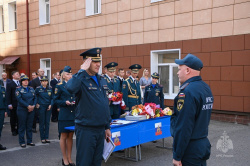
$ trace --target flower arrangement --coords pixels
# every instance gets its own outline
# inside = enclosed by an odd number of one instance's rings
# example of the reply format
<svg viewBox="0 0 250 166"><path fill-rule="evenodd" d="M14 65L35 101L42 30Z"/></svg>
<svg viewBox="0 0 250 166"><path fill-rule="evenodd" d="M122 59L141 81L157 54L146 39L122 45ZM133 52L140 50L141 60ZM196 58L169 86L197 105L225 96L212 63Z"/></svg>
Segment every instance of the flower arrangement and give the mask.
<svg viewBox="0 0 250 166"><path fill-rule="evenodd" d="M123 94L120 92L113 92L112 94L111 92L108 96L110 103L112 100L112 104L115 105L119 105L119 103L121 108L123 111L126 107L125 102L123 100Z"/></svg>
<svg viewBox="0 0 250 166"><path fill-rule="evenodd" d="M130 110L130 115L134 116L141 115L146 115L147 119L159 117L161 117L165 115L172 115L172 110L168 107L163 110L161 109L159 105L157 105L154 103L145 103L145 105L139 105L133 106L131 112Z"/></svg>

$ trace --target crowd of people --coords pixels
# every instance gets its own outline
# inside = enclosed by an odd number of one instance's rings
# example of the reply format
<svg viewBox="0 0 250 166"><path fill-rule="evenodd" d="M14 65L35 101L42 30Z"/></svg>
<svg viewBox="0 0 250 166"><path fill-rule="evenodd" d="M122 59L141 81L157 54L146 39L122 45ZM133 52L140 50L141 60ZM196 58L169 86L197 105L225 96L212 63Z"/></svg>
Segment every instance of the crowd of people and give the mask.
<svg viewBox="0 0 250 166"><path fill-rule="evenodd" d="M120 118L120 116L127 115L133 106L148 103L154 103L164 109L164 99L163 86L157 83L161 75L153 71L151 76L148 69L143 69L143 76L139 79L138 75L139 71L142 67L138 64L134 64L130 66L128 71L119 68L116 76L116 69L118 63L112 62L105 65L103 75L98 74L101 63L100 53L102 48L93 48L80 54L83 58L83 63L77 73L72 76L71 67L66 65L60 72L53 74L53 79L49 82L48 77L44 75L44 70L39 68L37 72L32 72L32 80L26 75L17 71L12 71L12 80L7 79L7 73L2 73L2 78L0 81L0 118L0 138L4 120L4 116L10 115L11 132L13 136L19 135L19 143L22 148L35 145L32 141L32 132L36 134L36 123L39 122L39 129L41 142L45 144L50 143L49 136L49 131L50 121L54 122L58 122L58 130L62 155L62 165L66 166L83 165L101 165L104 140L105 138L108 143L111 136L110 125L111 120ZM202 163L209 158L210 150L210 145L207 139L207 132L212 107L206 107L208 111L203 113L196 109L202 108L204 104L213 103L213 97L210 89L200 78L200 71L203 66L202 62L196 57L190 54L186 59L176 61L179 66L178 76L182 85L174 104L174 113L171 119L171 133L174 138L174 159L173 161L174 165L181 165L181 161L189 163L189 153L183 154L181 145L188 145L197 147L202 144L206 152L206 156L197 156L198 158L205 157L200 161L194 160L193 163L198 162ZM75 126L76 142L77 153L76 154L76 165L71 158L74 131L64 129L70 126ZM109 100L109 95L120 91L123 95L123 100L120 102ZM196 84L203 88L201 93L192 89ZM193 124L195 134L190 135L190 127L188 123ZM189 135L188 141L182 138L181 132ZM186 109L192 110L195 116L191 118ZM196 119L201 122L206 122L204 125L196 124ZM7 148L0 144L0 150L4 150ZM199 127L203 127L203 132L199 133ZM184 115L190 118L185 119Z"/></svg>

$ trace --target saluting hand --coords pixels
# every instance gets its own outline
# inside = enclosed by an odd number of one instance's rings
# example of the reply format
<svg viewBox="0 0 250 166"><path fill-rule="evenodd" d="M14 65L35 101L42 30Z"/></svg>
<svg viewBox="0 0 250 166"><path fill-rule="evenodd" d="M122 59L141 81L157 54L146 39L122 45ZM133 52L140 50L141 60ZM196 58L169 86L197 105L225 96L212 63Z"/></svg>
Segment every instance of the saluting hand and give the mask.
<svg viewBox="0 0 250 166"><path fill-rule="evenodd" d="M92 61L93 60L89 57L90 58L87 58L84 62L80 67L81 67L81 69L85 70L89 69L90 65Z"/></svg>

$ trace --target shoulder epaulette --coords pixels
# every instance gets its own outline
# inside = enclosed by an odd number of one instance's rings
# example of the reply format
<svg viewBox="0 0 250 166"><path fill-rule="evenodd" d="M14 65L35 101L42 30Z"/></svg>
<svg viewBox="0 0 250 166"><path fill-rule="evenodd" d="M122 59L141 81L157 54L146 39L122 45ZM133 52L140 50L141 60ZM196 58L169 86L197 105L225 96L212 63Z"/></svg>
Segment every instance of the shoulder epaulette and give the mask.
<svg viewBox="0 0 250 166"><path fill-rule="evenodd" d="M57 83L57 85L61 85L63 83L59 82L61 83Z"/></svg>
<svg viewBox="0 0 250 166"><path fill-rule="evenodd" d="M184 83L186 84L182 85L180 89L182 90L186 88L189 84L190 83Z"/></svg>
<svg viewBox="0 0 250 166"><path fill-rule="evenodd" d="M124 80L127 81L130 79L128 78L126 79Z"/></svg>
<svg viewBox="0 0 250 166"><path fill-rule="evenodd" d="M162 85L158 84L159 87L164 87Z"/></svg>

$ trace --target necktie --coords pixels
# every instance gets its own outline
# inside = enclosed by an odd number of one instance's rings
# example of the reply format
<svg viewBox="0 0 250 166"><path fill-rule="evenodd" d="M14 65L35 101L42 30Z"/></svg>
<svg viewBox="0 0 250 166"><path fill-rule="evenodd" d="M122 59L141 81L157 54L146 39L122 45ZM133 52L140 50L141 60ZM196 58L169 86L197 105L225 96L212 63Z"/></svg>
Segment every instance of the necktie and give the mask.
<svg viewBox="0 0 250 166"><path fill-rule="evenodd" d="M17 86L20 86L19 81L16 81Z"/></svg>

